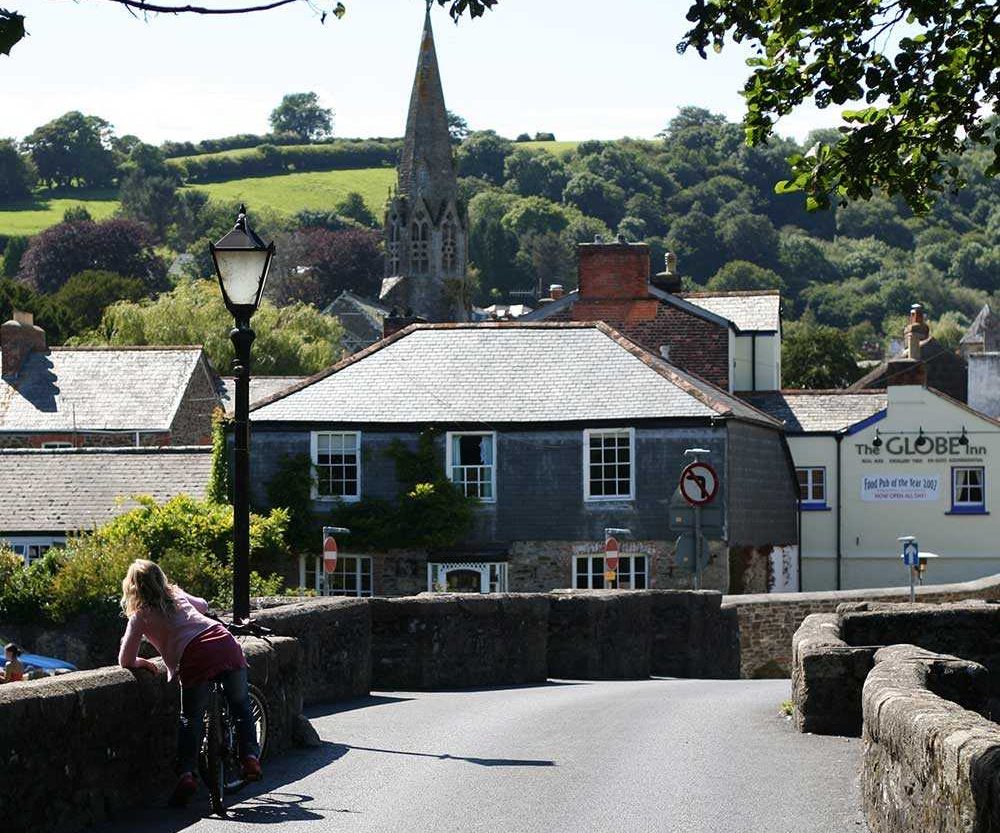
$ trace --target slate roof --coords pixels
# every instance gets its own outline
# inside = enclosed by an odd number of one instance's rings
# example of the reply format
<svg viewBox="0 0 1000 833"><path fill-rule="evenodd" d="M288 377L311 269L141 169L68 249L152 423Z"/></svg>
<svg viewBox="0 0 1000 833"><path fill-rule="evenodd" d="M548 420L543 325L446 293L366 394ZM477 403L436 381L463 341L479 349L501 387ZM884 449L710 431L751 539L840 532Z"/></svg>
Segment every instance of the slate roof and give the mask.
<svg viewBox="0 0 1000 833"><path fill-rule="evenodd" d="M250 383L250 407L274 396L284 390L303 381L310 377L300 376L251 376ZM227 416L232 416L235 409L235 377L223 377L220 381L220 387L219 391L221 403Z"/></svg>
<svg viewBox="0 0 1000 833"><path fill-rule="evenodd" d="M968 401L968 367L966 362L960 355L943 347L933 336L921 343L921 359L925 365L927 373L927 385L963 403ZM883 361L847 389L853 391L876 388L883 388L887 385L888 361ZM906 358L908 354L905 349L895 354L894 359Z"/></svg>
<svg viewBox="0 0 1000 833"><path fill-rule="evenodd" d="M987 303L979 311L961 340L961 344L984 344L988 339L992 341L995 337L1000 322Z"/></svg>
<svg viewBox="0 0 1000 833"><path fill-rule="evenodd" d="M148 495L161 502L182 493L203 499L211 469L211 450L208 446L186 447L177 446L160 448L100 448L44 450L28 449L0 449L0 532L67 532L89 530L135 507L132 495Z"/></svg>
<svg viewBox="0 0 1000 833"><path fill-rule="evenodd" d="M169 430L192 375L197 371L203 353L200 347L80 348L56 348L45 353L33 352L28 354L16 378L0 378L0 432L58 432L120 430Z"/></svg>
<svg viewBox="0 0 1000 833"><path fill-rule="evenodd" d="M683 418L734 417L778 427L778 423L735 397L647 352L602 322L530 324L491 322L475 324L414 324L250 411L253 422L428 423L477 423L482 424L654 418Z"/></svg>
<svg viewBox="0 0 1000 833"><path fill-rule="evenodd" d="M768 291L745 292L739 291L714 293L710 292L682 293L676 296L730 321L740 330L745 332L762 331L776 332L780 330L780 293L777 289Z"/></svg>
<svg viewBox="0 0 1000 833"><path fill-rule="evenodd" d="M887 407L887 395L885 391L867 391L851 392L843 390L784 390L740 394L743 399L785 424L786 431L790 433L833 432L844 430L873 416Z"/></svg>

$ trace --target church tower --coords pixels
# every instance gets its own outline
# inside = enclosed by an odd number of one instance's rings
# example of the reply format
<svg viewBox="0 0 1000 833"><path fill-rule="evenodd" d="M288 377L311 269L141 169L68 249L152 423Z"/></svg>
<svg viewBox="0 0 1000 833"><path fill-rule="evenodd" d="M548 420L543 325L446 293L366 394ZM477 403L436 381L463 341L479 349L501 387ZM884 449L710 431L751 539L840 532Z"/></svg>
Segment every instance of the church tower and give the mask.
<svg viewBox="0 0 1000 833"><path fill-rule="evenodd" d="M466 207L459 202L456 171L430 18L431 0L428 1L420 50L410 103L396 189L391 193L386 208L384 229L386 258L380 301L401 316L418 316L432 322L467 320L467 313L461 300L466 277L468 220Z"/></svg>

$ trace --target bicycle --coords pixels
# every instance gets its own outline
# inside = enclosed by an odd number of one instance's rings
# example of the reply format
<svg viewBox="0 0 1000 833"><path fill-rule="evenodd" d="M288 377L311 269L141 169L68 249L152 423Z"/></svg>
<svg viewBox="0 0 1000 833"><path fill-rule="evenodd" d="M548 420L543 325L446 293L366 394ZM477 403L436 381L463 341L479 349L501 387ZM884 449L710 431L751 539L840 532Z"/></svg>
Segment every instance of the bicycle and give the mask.
<svg viewBox="0 0 1000 833"><path fill-rule="evenodd" d="M221 681L217 679L211 681L199 762L201 777L209 792L212 812L218 815L225 814L224 796L239 791L248 783L242 773L237 738L237 727L235 719L230 713L229 706ZM263 692L252 684L248 684L249 703L261 759L266 755L268 719L267 705ZM222 622L224 626L235 636L255 636L266 640L270 630L254 623L235 624Z"/></svg>

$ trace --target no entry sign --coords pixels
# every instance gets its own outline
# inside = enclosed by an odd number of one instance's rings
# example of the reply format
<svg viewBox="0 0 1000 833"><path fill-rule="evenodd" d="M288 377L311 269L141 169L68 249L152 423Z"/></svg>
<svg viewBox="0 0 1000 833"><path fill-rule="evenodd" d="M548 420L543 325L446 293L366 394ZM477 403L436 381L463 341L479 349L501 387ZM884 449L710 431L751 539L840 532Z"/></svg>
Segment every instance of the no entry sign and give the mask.
<svg viewBox="0 0 1000 833"><path fill-rule="evenodd" d="M612 572L617 570L619 561L619 542L614 536L610 536L606 539L605 548L606 555L605 560L605 569Z"/></svg>
<svg viewBox="0 0 1000 833"><path fill-rule="evenodd" d="M329 574L335 572L337 561L338 550L336 541L333 535L324 530L323 547L323 565L324 573Z"/></svg>
<svg viewBox="0 0 1000 833"><path fill-rule="evenodd" d="M688 465L682 470L679 485L680 491L687 503L693 506L702 506L708 504L716 497L719 486L719 479L713 467L705 462L697 461Z"/></svg>

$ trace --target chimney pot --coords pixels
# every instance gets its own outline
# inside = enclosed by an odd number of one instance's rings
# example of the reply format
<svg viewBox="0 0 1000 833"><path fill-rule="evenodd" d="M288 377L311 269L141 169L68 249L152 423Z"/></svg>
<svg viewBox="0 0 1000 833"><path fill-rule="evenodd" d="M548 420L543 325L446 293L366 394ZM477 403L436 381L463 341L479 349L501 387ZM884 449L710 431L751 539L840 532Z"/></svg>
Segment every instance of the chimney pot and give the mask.
<svg viewBox="0 0 1000 833"><path fill-rule="evenodd" d="M554 300L558 300L564 296L564 290L563 285L559 284L550 284L550 298Z"/></svg>
<svg viewBox="0 0 1000 833"><path fill-rule="evenodd" d="M33 323L33 313L14 309L12 319L0 325L0 375L14 377L18 375L25 360L32 351L46 352L46 339L44 330Z"/></svg>

